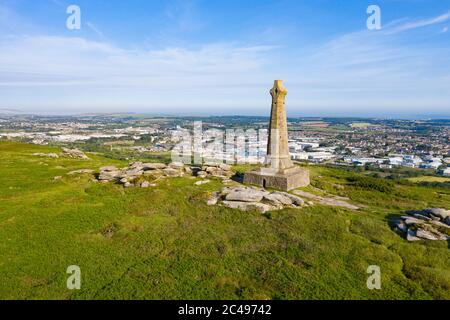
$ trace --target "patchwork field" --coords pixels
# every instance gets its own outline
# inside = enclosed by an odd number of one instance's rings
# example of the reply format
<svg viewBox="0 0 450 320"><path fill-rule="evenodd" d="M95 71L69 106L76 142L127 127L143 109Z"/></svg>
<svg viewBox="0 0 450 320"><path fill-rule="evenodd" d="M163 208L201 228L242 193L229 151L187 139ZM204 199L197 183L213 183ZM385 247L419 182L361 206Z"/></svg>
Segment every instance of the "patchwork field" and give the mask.
<svg viewBox="0 0 450 320"><path fill-rule="evenodd" d="M450 182L450 178L448 177L444 177L426 176L422 176L418 177L414 177L407 179L413 182L437 182L441 183L446 182Z"/></svg>
<svg viewBox="0 0 450 320"><path fill-rule="evenodd" d="M356 128L364 128L373 126L373 124L365 122L355 122L351 124L351 127Z"/></svg>
<svg viewBox="0 0 450 320"><path fill-rule="evenodd" d="M347 197L364 209L358 211L319 205L262 214L255 212L243 212L204 204L208 194L222 187L222 181L216 180L201 186L194 185L196 178L188 177L168 179L149 189L135 188L125 189L120 185L95 183L89 174L68 176L68 172L79 169L96 169L104 165L124 165L128 164L90 154L90 160L57 159L34 157L33 152L60 152L52 148L11 142L0 142L0 299L450 299L450 256L449 243L444 241L409 243L389 228L389 219L407 209L420 209L428 207L450 207L450 189L389 183L381 179L367 184L364 175L312 165L312 186L304 189L312 193L326 193ZM71 265L79 265L82 273L81 290L70 291L66 287L66 268ZM382 274L382 290L369 290L366 285L367 269L371 264L380 266Z"/></svg>

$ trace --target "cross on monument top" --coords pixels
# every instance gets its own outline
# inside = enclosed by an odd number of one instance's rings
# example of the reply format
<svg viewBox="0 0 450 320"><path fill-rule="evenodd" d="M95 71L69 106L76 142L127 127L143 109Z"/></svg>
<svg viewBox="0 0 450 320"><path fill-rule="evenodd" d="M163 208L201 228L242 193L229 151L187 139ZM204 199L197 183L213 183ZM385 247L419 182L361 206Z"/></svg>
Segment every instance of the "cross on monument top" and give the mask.
<svg viewBox="0 0 450 320"><path fill-rule="evenodd" d="M275 79L273 88L270 91L270 92L273 98L278 98L279 96L283 96L283 97L287 95L288 91L283 85L283 80L276 80Z"/></svg>

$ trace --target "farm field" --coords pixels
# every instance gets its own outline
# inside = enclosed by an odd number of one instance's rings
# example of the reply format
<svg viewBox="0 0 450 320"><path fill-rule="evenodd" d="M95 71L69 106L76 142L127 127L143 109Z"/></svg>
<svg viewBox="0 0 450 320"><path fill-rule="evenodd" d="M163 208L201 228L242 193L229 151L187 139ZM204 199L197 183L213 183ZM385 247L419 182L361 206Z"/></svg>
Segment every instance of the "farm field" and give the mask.
<svg viewBox="0 0 450 320"><path fill-rule="evenodd" d="M422 176L418 177L414 177L407 179L413 182L439 182L441 183L446 182L450 182L450 178L444 177L426 176Z"/></svg>

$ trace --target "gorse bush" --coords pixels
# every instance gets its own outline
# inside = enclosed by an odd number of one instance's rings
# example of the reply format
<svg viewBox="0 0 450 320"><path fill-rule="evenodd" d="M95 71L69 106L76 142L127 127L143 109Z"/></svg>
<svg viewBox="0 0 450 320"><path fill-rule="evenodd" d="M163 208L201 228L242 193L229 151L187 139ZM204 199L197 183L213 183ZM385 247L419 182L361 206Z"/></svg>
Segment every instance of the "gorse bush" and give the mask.
<svg viewBox="0 0 450 320"><path fill-rule="evenodd" d="M423 187L439 188L443 188L450 189L450 182L433 182L424 181L419 183L419 185Z"/></svg>
<svg viewBox="0 0 450 320"><path fill-rule="evenodd" d="M385 193L393 192L394 188L394 184L391 182L383 179L370 177L358 176L347 177L347 181L350 182L350 185L358 189L377 191Z"/></svg>

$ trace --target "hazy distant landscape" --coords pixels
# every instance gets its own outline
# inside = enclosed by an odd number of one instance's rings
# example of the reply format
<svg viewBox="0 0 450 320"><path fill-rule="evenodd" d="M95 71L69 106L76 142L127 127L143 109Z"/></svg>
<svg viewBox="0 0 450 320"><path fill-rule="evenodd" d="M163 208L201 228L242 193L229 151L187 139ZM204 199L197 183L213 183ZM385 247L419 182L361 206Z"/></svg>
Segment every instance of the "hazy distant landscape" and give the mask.
<svg viewBox="0 0 450 320"><path fill-rule="evenodd" d="M448 176L447 165L450 161L448 157L450 129L450 120L415 120L356 118L293 118L288 118L289 126L289 146L292 159L302 161L370 169L380 171L387 170L410 172L411 175L425 175ZM179 141L174 134L177 129L192 130L195 122L202 122L202 131L214 130L224 133L226 129L259 130L267 130L269 117L229 116L189 117L158 117L141 114L120 114L109 114L72 116L0 115L0 138L33 143L43 145L77 147L86 151L101 151L112 157L122 160L151 157L154 152L169 153ZM259 161L265 157L266 141L257 142ZM206 153L213 139L204 136L204 148ZM216 157L224 160L225 154Z"/></svg>

